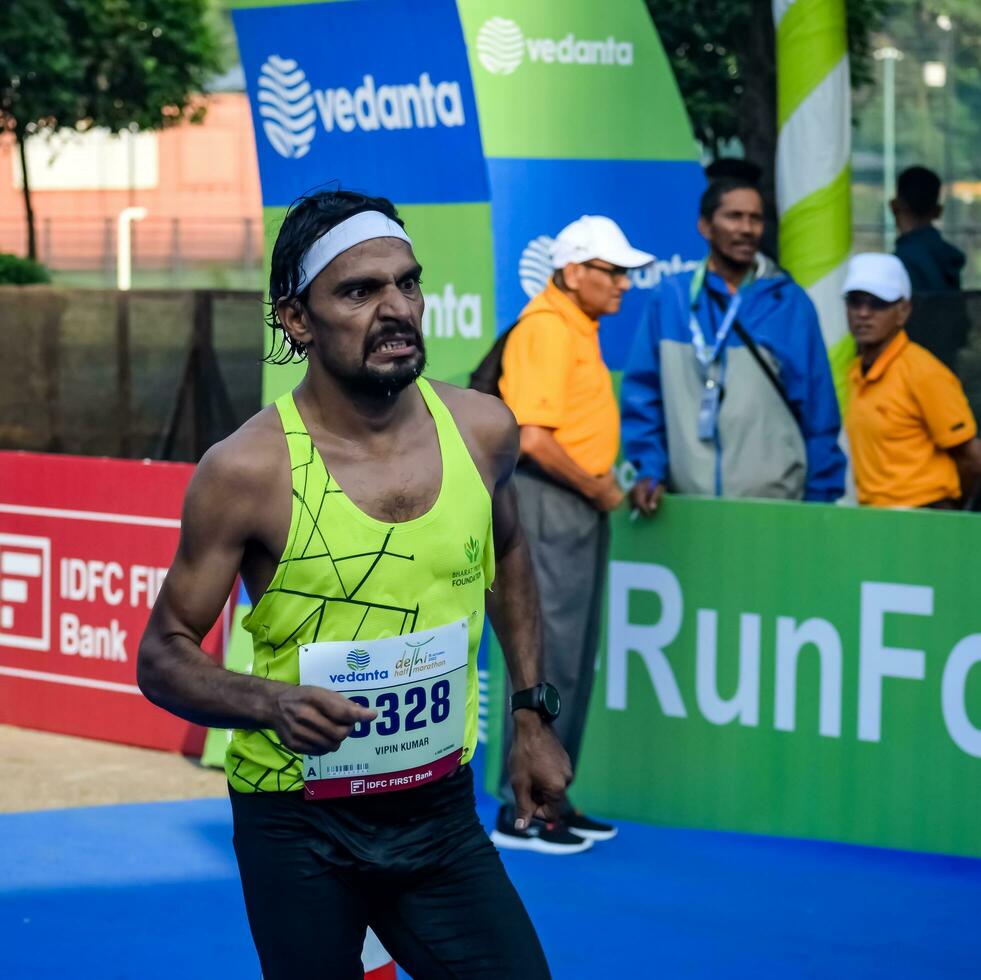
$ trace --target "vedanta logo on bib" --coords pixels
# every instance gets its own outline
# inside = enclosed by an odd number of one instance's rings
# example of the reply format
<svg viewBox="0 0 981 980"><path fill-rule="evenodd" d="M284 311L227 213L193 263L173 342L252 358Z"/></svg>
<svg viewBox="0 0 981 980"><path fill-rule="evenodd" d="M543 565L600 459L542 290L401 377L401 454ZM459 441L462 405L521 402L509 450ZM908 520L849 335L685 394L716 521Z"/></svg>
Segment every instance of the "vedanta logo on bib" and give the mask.
<svg viewBox="0 0 981 980"><path fill-rule="evenodd" d="M460 85L457 81L433 82L428 72L422 72L416 81L396 84L379 84L372 74L364 74L359 85L352 90L344 87L315 89L295 60L272 54L262 66L258 83L259 114L263 119L263 129L273 148L284 157L298 159L306 155L315 136L318 116L322 128L328 132L350 133L356 129L366 132L465 126L466 122Z"/></svg>
<svg viewBox="0 0 981 980"><path fill-rule="evenodd" d="M544 38L526 38L517 22L507 18L493 17L484 23L477 34L476 45L478 59L483 67L492 74L511 74L519 67L526 55L531 62L585 65L631 66L633 62L633 42L619 41L612 36L602 39L579 39L571 32L560 39Z"/></svg>

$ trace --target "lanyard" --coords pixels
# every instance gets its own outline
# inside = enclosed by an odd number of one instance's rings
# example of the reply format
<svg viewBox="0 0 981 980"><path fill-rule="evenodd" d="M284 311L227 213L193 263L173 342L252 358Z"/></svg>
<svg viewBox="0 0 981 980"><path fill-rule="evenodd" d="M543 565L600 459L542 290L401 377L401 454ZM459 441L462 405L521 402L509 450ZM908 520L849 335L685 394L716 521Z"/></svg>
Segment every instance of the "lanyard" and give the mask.
<svg viewBox="0 0 981 980"><path fill-rule="evenodd" d="M709 350L704 334L695 315L695 306L706 279L707 259L696 268L691 284L689 326L692 337L692 343L697 360L706 371L717 360L735 321L742 299L740 290L731 299L722 323L716 333L714 344Z"/></svg>

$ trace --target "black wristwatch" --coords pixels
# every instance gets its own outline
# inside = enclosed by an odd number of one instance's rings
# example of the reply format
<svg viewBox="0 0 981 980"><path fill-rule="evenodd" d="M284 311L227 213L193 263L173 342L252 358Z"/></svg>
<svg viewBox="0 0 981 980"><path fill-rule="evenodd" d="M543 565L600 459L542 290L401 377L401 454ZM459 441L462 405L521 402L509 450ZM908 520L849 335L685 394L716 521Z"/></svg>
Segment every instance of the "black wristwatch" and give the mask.
<svg viewBox="0 0 981 980"><path fill-rule="evenodd" d="M546 682L542 682L535 686L512 694L510 698L510 709L511 713L518 709L530 709L536 711L545 722L552 722L559 716L561 708L561 700L558 690L552 685Z"/></svg>

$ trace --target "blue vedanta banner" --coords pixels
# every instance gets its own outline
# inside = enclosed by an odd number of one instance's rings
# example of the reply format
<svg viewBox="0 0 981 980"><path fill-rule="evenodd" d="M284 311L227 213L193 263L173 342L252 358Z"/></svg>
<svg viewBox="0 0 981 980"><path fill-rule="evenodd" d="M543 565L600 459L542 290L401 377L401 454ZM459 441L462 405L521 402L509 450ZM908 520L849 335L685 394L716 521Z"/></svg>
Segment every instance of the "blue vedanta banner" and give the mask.
<svg viewBox="0 0 981 980"><path fill-rule="evenodd" d="M402 204L487 201L487 185L477 112L460 21L453 0L414 0L409 11L401 0L376 0L237 10L232 12L253 115L264 206L286 206L298 195L334 180L344 187L381 194Z"/></svg>
<svg viewBox="0 0 981 980"><path fill-rule="evenodd" d="M651 290L664 275L692 267L704 255L705 245L696 230L697 198L705 182L701 167L694 162L672 161L504 159L488 159L491 188L496 274L495 288L499 330L512 323L529 298L542 291L552 271L548 253L555 234L582 214L606 214L617 221L633 245L655 255L656 263L632 274L633 287L625 296L620 314L604 321L600 336L605 361L612 370L622 370L634 332Z"/></svg>

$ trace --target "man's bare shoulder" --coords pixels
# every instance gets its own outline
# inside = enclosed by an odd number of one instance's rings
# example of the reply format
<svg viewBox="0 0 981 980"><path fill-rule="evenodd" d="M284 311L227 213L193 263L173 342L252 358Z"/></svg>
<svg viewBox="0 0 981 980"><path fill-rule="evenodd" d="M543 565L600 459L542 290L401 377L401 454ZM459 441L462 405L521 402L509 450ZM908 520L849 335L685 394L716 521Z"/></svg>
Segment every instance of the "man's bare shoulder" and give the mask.
<svg viewBox="0 0 981 980"><path fill-rule="evenodd" d="M199 490L206 487L215 491L238 494L268 491L270 480L285 471L289 472L289 453L280 418L275 406L268 406L247 421L230 435L210 448L204 455L198 465L194 478Z"/></svg>
<svg viewBox="0 0 981 980"><path fill-rule="evenodd" d="M513 413L503 401L495 396L437 381L432 381L433 388L452 413L457 424L466 437L471 436L484 448L498 450L501 445L517 439L517 425Z"/></svg>

